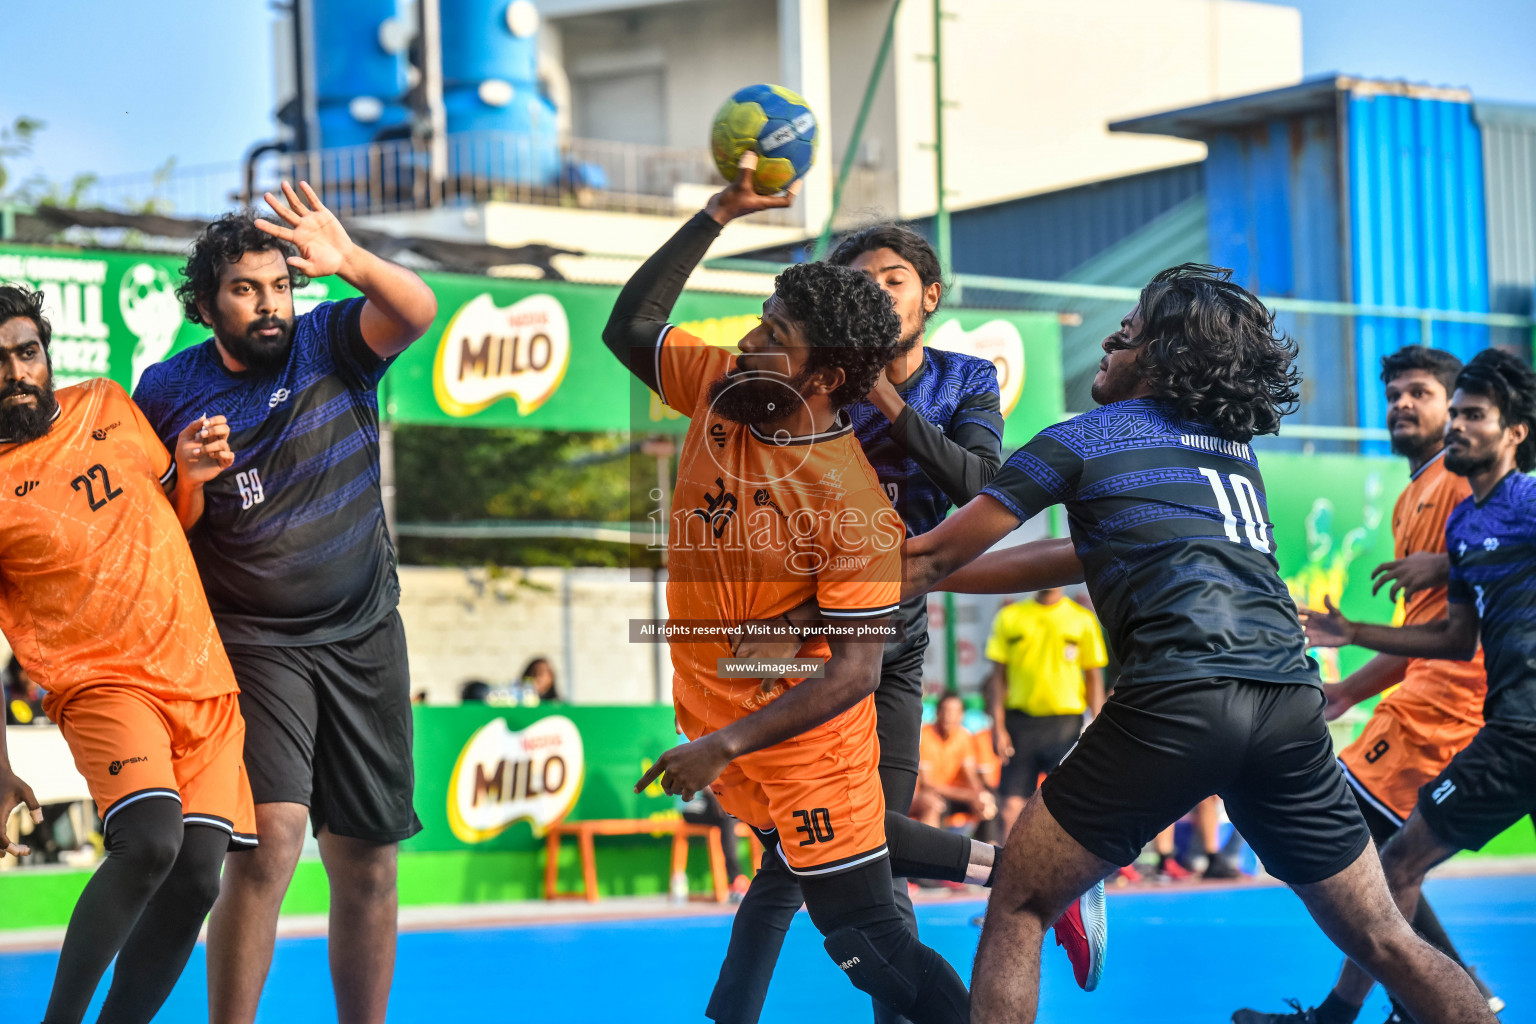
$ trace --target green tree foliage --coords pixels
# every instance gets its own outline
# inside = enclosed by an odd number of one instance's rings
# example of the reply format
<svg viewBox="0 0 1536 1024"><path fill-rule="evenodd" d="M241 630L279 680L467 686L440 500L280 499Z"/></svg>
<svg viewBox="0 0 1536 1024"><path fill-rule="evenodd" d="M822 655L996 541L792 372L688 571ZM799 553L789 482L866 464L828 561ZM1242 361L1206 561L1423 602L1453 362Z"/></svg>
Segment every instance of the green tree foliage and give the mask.
<svg viewBox="0 0 1536 1024"><path fill-rule="evenodd" d="M631 521L631 459L624 437L611 434L402 425L395 429L396 515L399 523L488 521L590 521L623 523ZM484 540L401 537L399 545L401 562L419 564L492 564L506 566L654 566L656 557L642 548L592 541L554 539ZM633 456L642 479L654 479L654 461L645 456Z"/></svg>

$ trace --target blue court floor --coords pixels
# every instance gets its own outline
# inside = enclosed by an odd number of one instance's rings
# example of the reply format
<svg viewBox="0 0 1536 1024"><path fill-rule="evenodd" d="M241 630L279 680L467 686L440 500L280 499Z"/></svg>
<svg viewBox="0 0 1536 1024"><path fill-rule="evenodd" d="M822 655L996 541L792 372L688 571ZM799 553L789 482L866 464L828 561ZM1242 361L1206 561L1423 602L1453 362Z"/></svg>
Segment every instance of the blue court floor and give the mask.
<svg viewBox="0 0 1536 1024"><path fill-rule="evenodd" d="M730 929L728 914L692 917L407 932L402 934L390 1020L401 1022L658 1024L699 1020ZM1181 888L1111 892L1109 904L1111 942L1105 981L1093 995L1076 990L1064 953L1047 943L1040 1021L1103 1024L1222 1024L1239 1005L1278 1009L1287 995L1317 1003L1331 984L1339 959L1289 892L1278 887ZM1509 1024L1536 1023L1536 876L1436 879L1427 889L1454 941L1508 1005L1502 1019ZM867 1001L846 982L820 948L819 938L802 912L791 931L764 1018L765 1022L868 1021ZM258 1021L267 1024L334 1021L323 939L281 939ZM0 1022L26 1024L40 1020L57 957L55 952L0 954ZM979 933L968 921L982 906L974 899L919 905L921 934L967 977ZM204 955L200 947L158 1021L179 1023L206 1020ZM1359 1024L1375 1024L1385 1017L1385 1001L1373 995Z"/></svg>

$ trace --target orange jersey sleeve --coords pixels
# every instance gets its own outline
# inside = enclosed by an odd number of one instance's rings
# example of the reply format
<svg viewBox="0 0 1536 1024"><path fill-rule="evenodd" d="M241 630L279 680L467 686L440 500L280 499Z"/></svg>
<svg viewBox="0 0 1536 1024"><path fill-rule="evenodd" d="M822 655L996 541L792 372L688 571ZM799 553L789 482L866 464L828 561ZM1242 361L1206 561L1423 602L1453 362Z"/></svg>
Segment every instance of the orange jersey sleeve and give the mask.
<svg viewBox="0 0 1536 1024"><path fill-rule="evenodd" d="M1452 510L1472 493L1466 479L1447 470L1441 456L1423 466L1400 496L1392 513L1396 558L1422 552L1445 553L1445 524ZM1388 693L1382 703L1391 710L1428 704L1464 722L1481 724L1486 681L1481 649L1471 661L1413 659L1409 663L1403 683ZM1446 587L1437 587L1415 593L1403 606L1403 622L1411 626L1444 618L1447 613Z"/></svg>
<svg viewBox="0 0 1536 1024"><path fill-rule="evenodd" d="M664 404L689 417L708 404L708 394L711 384L729 370L736 356L730 349L709 345L680 328L669 325L656 350L658 364L656 377L661 387L660 396Z"/></svg>
<svg viewBox="0 0 1536 1024"><path fill-rule="evenodd" d="M108 380L94 380L58 391L59 414L46 435L20 445L0 445L0 485L6 489L8 514L0 520L0 625L23 664L49 694L49 715L75 690L100 683L138 686L166 700L200 699L238 690L217 634L185 536L163 488L171 472L171 458L122 388Z"/></svg>
<svg viewBox="0 0 1536 1024"><path fill-rule="evenodd" d="M1472 494L1466 478L1448 472L1441 455L1424 466L1399 497L1392 515L1396 557L1400 559L1410 554L1423 552L1440 554L1445 552L1445 526L1451 511ZM1446 588L1440 587L1418 592L1407 600L1404 611L1404 624L1418 624L1442 618L1446 615Z"/></svg>

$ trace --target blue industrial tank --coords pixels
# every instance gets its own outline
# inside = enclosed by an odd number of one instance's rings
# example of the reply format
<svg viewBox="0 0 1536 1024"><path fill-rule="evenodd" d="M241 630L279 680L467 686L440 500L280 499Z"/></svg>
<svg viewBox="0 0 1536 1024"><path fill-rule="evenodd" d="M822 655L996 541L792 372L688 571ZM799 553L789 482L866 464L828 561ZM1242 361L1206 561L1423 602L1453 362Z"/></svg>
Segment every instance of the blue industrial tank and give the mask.
<svg viewBox="0 0 1536 1024"><path fill-rule="evenodd" d="M555 106L543 92L538 81L537 12L530 0L440 0L444 96L449 142L450 173L471 174L526 184L551 184L556 180L561 160Z"/></svg>
<svg viewBox="0 0 1536 1024"><path fill-rule="evenodd" d="M407 123L410 112L402 101L406 88L407 56L405 46L410 28L401 21L395 0L317 0L312 5L315 86L320 148L330 149L367 144L381 131Z"/></svg>

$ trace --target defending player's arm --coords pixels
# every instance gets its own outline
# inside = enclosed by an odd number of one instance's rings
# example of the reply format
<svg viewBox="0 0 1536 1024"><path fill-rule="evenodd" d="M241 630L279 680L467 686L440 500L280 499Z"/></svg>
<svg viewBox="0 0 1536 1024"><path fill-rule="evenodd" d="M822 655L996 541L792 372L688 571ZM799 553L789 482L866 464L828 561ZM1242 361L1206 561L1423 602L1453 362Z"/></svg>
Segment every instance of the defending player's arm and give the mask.
<svg viewBox="0 0 1536 1024"><path fill-rule="evenodd" d="M1410 659L1393 654L1379 654L1338 683L1323 686L1326 700L1325 717L1328 721L1333 721L1353 706L1401 682L1405 675Z"/></svg>
<svg viewBox="0 0 1536 1024"><path fill-rule="evenodd" d="M1339 647L1353 644L1383 653L1408 658L1471 660L1476 653L1479 633L1479 619L1474 606L1451 599L1446 618L1418 625L1394 627L1354 622L1343 616L1334 605L1331 598L1325 597L1326 610L1300 609L1309 645L1319 647Z"/></svg>
<svg viewBox="0 0 1536 1024"><path fill-rule="evenodd" d="M903 600L928 592L993 546L998 540L1041 511L1070 497L1083 462L1072 449L1055 438L1048 427L1015 453L979 495L927 533L909 539L904 549ZM1022 571L1003 589L980 592L1008 592L1064 585L1082 580L1080 565L1066 580L1056 573L1068 569L1063 542L1053 542L1058 546L1032 549L1031 555L1049 555L1051 562L1037 577L1023 572L1034 560L1025 555L1017 567ZM995 579L989 571L981 582ZM961 585L970 585L962 576Z"/></svg>
<svg viewBox="0 0 1536 1024"><path fill-rule="evenodd" d="M655 355L672 310L687 281L725 225L736 218L759 210L789 206L795 190L783 195L757 195L752 182L757 155L750 151L743 156L738 180L714 196L630 277L621 291L603 331L603 341L626 368L660 396L662 392Z"/></svg>
<svg viewBox="0 0 1536 1024"><path fill-rule="evenodd" d="M969 397L956 409L949 433L908 408L882 373L880 391L887 387L901 409L893 418L890 436L956 506L965 506L993 479L1001 464L1001 435L1003 422L996 390ZM870 401L881 404L873 392ZM889 417L892 410L881 408Z"/></svg>
<svg viewBox="0 0 1536 1024"><path fill-rule="evenodd" d="M1448 554L1421 551L1378 565L1372 570L1373 584L1373 596L1386 584L1390 582L1389 598L1395 602L1400 594L1406 599L1423 590L1446 586L1449 580L1450 563Z"/></svg>
<svg viewBox="0 0 1536 1024"><path fill-rule="evenodd" d="M26 845L10 842L6 827L13 809L19 804L25 804L29 810L34 824L41 824L43 820L41 807L31 788L13 772L10 765L4 727L0 725L0 840L6 853L19 857L29 854L31 850Z"/></svg>
<svg viewBox="0 0 1536 1024"><path fill-rule="evenodd" d="M167 481L166 490L184 531L190 531L204 513L204 486L234 462L234 455L228 443L229 427L224 416L204 417L185 426L178 436L174 452L175 474Z"/></svg>
<svg viewBox="0 0 1536 1024"><path fill-rule="evenodd" d="M674 747L662 754L634 787L637 793L659 777L665 793L688 798L714 781L733 759L790 739L832 719L874 692L878 685L883 644L828 638L831 653L823 677L805 679L766 706L692 742ZM875 626L887 620L874 618L865 622Z"/></svg>
<svg viewBox="0 0 1536 1024"><path fill-rule="evenodd" d="M1084 570L1070 539L1042 539L984 554L940 580L933 589L956 593L987 594L1008 594L1069 586L1084 582Z"/></svg>
<svg viewBox="0 0 1536 1024"><path fill-rule="evenodd" d="M361 292L365 299L359 324L364 343L383 360L399 354L428 330L438 312L435 294L418 275L408 269L374 255L353 242L337 218L322 203L307 183L301 181L302 199L286 181L281 185L286 203L267 193L263 196L286 227L259 219L255 223L269 234L296 245L300 255L288 258L288 263L312 278L336 275Z"/></svg>

